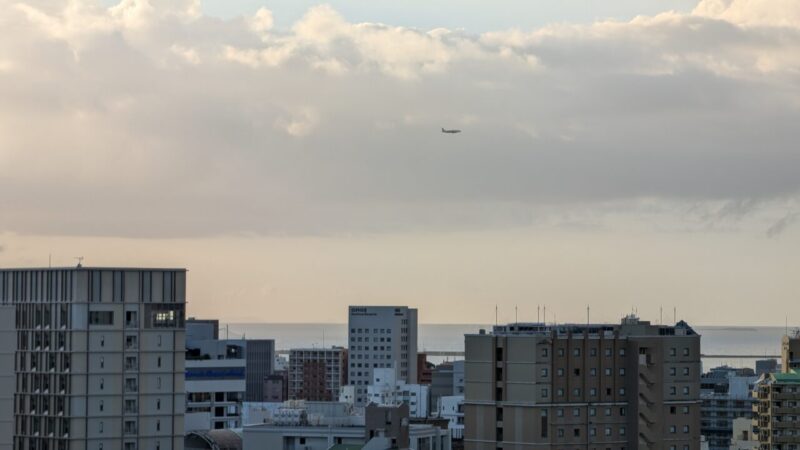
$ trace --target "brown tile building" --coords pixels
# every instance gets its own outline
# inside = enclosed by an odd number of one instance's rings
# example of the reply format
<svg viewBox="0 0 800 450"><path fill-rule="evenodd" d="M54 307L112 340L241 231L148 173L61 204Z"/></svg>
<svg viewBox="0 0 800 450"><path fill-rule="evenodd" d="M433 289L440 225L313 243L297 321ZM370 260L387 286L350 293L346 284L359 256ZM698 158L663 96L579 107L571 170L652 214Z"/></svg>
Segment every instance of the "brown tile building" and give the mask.
<svg viewBox="0 0 800 450"><path fill-rule="evenodd" d="M618 325L572 325L514 324L496 327L492 332L466 336L465 386L465 450L551 449L624 450L642 449L667 450L700 450L700 337L684 321L672 326L656 326L629 315Z"/></svg>
<svg viewBox="0 0 800 450"><path fill-rule="evenodd" d="M322 401L337 401L341 387L347 384L347 350L341 347L333 347L325 349L294 349L290 350L289 367L289 398L293 400Z"/></svg>

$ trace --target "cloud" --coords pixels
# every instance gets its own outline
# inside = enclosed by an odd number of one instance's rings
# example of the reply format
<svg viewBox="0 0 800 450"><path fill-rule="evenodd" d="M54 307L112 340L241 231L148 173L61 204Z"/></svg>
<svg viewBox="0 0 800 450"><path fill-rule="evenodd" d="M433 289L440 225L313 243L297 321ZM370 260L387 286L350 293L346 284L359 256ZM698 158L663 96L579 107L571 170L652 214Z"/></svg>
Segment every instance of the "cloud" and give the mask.
<svg viewBox="0 0 800 450"><path fill-rule="evenodd" d="M424 30L373 23L352 23L328 5L312 8L289 29L276 29L271 11L262 8L251 17L222 20L202 16L196 1L126 0L108 9L91 0L72 0L68 3L41 1L13 2L0 22L0 150L0 190L15 193L0 198L0 229L20 232L165 236L252 233L372 232L575 223L574 216L602 225L606 214L652 222L670 215L704 227L709 217L723 217L726 227L781 208L780 199L795 199L800 188L800 155L795 150L797 120L800 116L800 28L791 22L764 18L754 25L737 19L745 3L704 1L692 14L666 13L624 22L606 21L588 25L559 24L532 30L500 30L478 35L447 29ZM465 129L461 136L443 136L438 130L451 125ZM693 204L707 216L683 214Z"/></svg>
<svg viewBox="0 0 800 450"><path fill-rule="evenodd" d="M800 3L794 0L701 0L693 11L696 15L718 19L741 25L752 26L766 26L795 27L800 26Z"/></svg>
<svg viewBox="0 0 800 450"><path fill-rule="evenodd" d="M798 213L790 213L778 220L767 229L766 233L769 238L774 238L779 236L785 232L787 228L794 224L796 222L799 215Z"/></svg>

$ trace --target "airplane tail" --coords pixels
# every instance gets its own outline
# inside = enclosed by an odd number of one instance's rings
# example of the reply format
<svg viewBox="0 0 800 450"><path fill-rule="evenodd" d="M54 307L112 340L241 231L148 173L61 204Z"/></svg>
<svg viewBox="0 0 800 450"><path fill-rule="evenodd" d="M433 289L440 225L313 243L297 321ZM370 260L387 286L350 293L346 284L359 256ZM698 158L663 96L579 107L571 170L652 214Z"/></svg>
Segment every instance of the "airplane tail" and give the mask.
<svg viewBox="0 0 800 450"><path fill-rule="evenodd" d="M445 129L443 128L440 130L443 132L445 132Z"/></svg>

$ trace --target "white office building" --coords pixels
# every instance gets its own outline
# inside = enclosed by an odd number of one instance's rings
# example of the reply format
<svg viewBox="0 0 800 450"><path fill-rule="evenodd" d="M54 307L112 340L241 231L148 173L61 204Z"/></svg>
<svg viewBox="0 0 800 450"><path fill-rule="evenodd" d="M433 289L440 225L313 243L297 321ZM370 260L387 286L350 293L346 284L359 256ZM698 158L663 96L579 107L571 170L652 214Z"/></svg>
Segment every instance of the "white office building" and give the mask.
<svg viewBox="0 0 800 450"><path fill-rule="evenodd" d="M184 269L78 268L0 269L0 359L0 378L3 382L0 393L0 448L34 450L182 450L184 443L184 317L186 297L186 274ZM8 362L13 348L13 363ZM8 399L13 390L13 402Z"/></svg>
<svg viewBox="0 0 800 450"><path fill-rule="evenodd" d="M464 431L464 395L457 395L453 396L444 396L439 398L438 407L435 416L446 419L448 419L448 428L450 431L452 439L459 440L463 439Z"/></svg>
<svg viewBox="0 0 800 450"><path fill-rule="evenodd" d="M430 412L429 407L430 389L428 385L412 384L408 384L404 381L397 378L395 368L377 368L373 370L373 383L367 387L367 402L376 404L382 406L395 406L403 404L407 404L409 408L409 415L413 418L427 418Z"/></svg>
<svg viewBox="0 0 800 450"><path fill-rule="evenodd" d="M350 306L348 323L349 339L349 384L354 386L355 405L362 406L367 402L367 387L373 382L373 369L397 367L398 379L414 384L417 379L417 309L394 306Z"/></svg>

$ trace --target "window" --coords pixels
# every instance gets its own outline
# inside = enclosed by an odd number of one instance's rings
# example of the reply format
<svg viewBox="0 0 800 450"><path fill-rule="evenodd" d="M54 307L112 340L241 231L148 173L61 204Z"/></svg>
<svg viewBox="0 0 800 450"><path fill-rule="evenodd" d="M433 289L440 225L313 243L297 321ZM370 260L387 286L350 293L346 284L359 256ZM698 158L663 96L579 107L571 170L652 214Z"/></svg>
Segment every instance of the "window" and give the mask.
<svg viewBox="0 0 800 450"><path fill-rule="evenodd" d="M590 376L596 376L597 374L597 369L595 368L590 368Z"/></svg>
<svg viewBox="0 0 800 450"><path fill-rule="evenodd" d="M574 428L573 435L574 433L574 437L580 437L580 429L578 428Z"/></svg>
<svg viewBox="0 0 800 450"><path fill-rule="evenodd" d="M577 357L581 356L581 349L579 348L574 348L573 351L573 356Z"/></svg>
<svg viewBox="0 0 800 450"><path fill-rule="evenodd" d="M104 378L101 378L100 381L100 390L103 390L104 388Z"/></svg>
<svg viewBox="0 0 800 450"><path fill-rule="evenodd" d="M560 378L561 377L564 375L564 369L562 368L558 368L557 370L557 374Z"/></svg>
<svg viewBox="0 0 800 450"><path fill-rule="evenodd" d="M676 353L676 348L672 347L674 348L670 348L669 353L670 356L676 356L677 352Z"/></svg>
<svg viewBox="0 0 800 450"><path fill-rule="evenodd" d="M559 348L557 352L557 355L561 357L562 356L564 356L564 352L565 353L563 348Z"/></svg>
<svg viewBox="0 0 800 450"><path fill-rule="evenodd" d="M590 388L590 396L597 396L597 392L596 388Z"/></svg>
<svg viewBox="0 0 800 450"><path fill-rule="evenodd" d="M562 388L558 388L560 389L557 389L557 396L559 397L563 397L564 395L564 390Z"/></svg>
<svg viewBox="0 0 800 450"><path fill-rule="evenodd" d="M104 402L105 401L101 400L99 402L99 411L101 411L101 413L104 409Z"/></svg>
<svg viewBox="0 0 800 450"><path fill-rule="evenodd" d="M547 377L548 375L548 369L546 368L542 368L541 371L541 376L543 377Z"/></svg>
<svg viewBox="0 0 800 450"><path fill-rule="evenodd" d="M670 377L671 376L675 376L676 374L676 369L675 367L671 367L669 370Z"/></svg>
<svg viewBox="0 0 800 450"><path fill-rule="evenodd" d="M619 394L620 396L624 396L626 393L625 388L620 388L619 390Z"/></svg>
<svg viewBox="0 0 800 450"><path fill-rule="evenodd" d="M99 433L101 433L101 435L104 431L104 423L105 422L101 421L99 423Z"/></svg>
<svg viewBox="0 0 800 450"><path fill-rule="evenodd" d="M101 356L99 360L100 364L100 368L104 368L104 357Z"/></svg>
<svg viewBox="0 0 800 450"><path fill-rule="evenodd" d="M612 349L610 348L606 348L604 352L605 356L610 357L612 354Z"/></svg>
<svg viewBox="0 0 800 450"><path fill-rule="evenodd" d="M549 353L548 348L544 347L541 352L541 356L545 358L549 356Z"/></svg>
<svg viewBox="0 0 800 450"><path fill-rule="evenodd" d="M606 376L611 376L612 374L612 369L610 368L606 368L605 367L604 372Z"/></svg>
<svg viewBox="0 0 800 450"><path fill-rule="evenodd" d="M564 437L564 430L563 428L559 428L557 432L558 437Z"/></svg>
<svg viewBox="0 0 800 450"><path fill-rule="evenodd" d="M688 434L689 432L689 427L688 425L684 425L683 428L683 432L684 434Z"/></svg>
<svg viewBox="0 0 800 450"><path fill-rule="evenodd" d="M689 407L687 406L683 406L682 409L682 413L685 414L689 414Z"/></svg>
<svg viewBox="0 0 800 450"><path fill-rule="evenodd" d="M162 367L162 357L158 356L160 357L157 357L157 367L160 368Z"/></svg>
<svg viewBox="0 0 800 450"><path fill-rule="evenodd" d="M670 395L676 395L677 391L677 390L675 386L671 386L670 389Z"/></svg>
<svg viewBox="0 0 800 450"><path fill-rule="evenodd" d="M547 398L549 394L548 389L546 388L542 388L541 390L541 394L542 398Z"/></svg>
<svg viewBox="0 0 800 450"><path fill-rule="evenodd" d="M625 376L625 368L620 368L619 371L619 375L621 376Z"/></svg>
<svg viewBox="0 0 800 450"><path fill-rule="evenodd" d="M89 316L89 325L113 325L113 317L114 315L113 311L90 311Z"/></svg>
<svg viewBox="0 0 800 450"><path fill-rule="evenodd" d="M671 434L675 434L676 432L676 426L673 425L669 427L669 431Z"/></svg>
<svg viewBox="0 0 800 450"><path fill-rule="evenodd" d="M686 387L683 387L683 394L688 395L689 395L690 391L688 386L684 386Z"/></svg>
<svg viewBox="0 0 800 450"><path fill-rule="evenodd" d="M688 367L684 367L683 370L683 374L684 376L688 376L689 374L689 369Z"/></svg>
<svg viewBox="0 0 800 450"><path fill-rule="evenodd" d="M605 416L611 416L611 408L607 408L609 407L605 408L604 412Z"/></svg>
<svg viewBox="0 0 800 450"><path fill-rule="evenodd" d="M683 349L683 356L689 356L690 352L688 347Z"/></svg>
<svg viewBox="0 0 800 450"><path fill-rule="evenodd" d="M626 349L623 348L619 349L619 356L620 356L624 357L625 355L625 350Z"/></svg>
<svg viewBox="0 0 800 450"><path fill-rule="evenodd" d="M594 347L590 349L590 356L597 356L597 348L594 348Z"/></svg>
<svg viewBox="0 0 800 450"><path fill-rule="evenodd" d="M593 408L589 408L589 416L596 416L596 408L592 407Z"/></svg>
<svg viewBox="0 0 800 450"><path fill-rule="evenodd" d="M160 420L157 420L156 423L156 431L160 431L161 428L160 424Z"/></svg>
<svg viewBox="0 0 800 450"><path fill-rule="evenodd" d="M156 409L159 410L161 409L161 399L157 399L156 404Z"/></svg>
<svg viewBox="0 0 800 450"><path fill-rule="evenodd" d="M611 427L605 427L605 436L610 436L612 435L612 431Z"/></svg>
<svg viewBox="0 0 800 450"><path fill-rule="evenodd" d="M620 436L624 436L626 434L626 430L625 427L620 427L619 430L619 434Z"/></svg>
<svg viewBox="0 0 800 450"><path fill-rule="evenodd" d="M558 408L557 411L557 417L562 417L564 416L564 412L563 408Z"/></svg>
<svg viewBox="0 0 800 450"><path fill-rule="evenodd" d="M573 416L575 417L579 417L580 415L580 409L578 408L573 408Z"/></svg>

